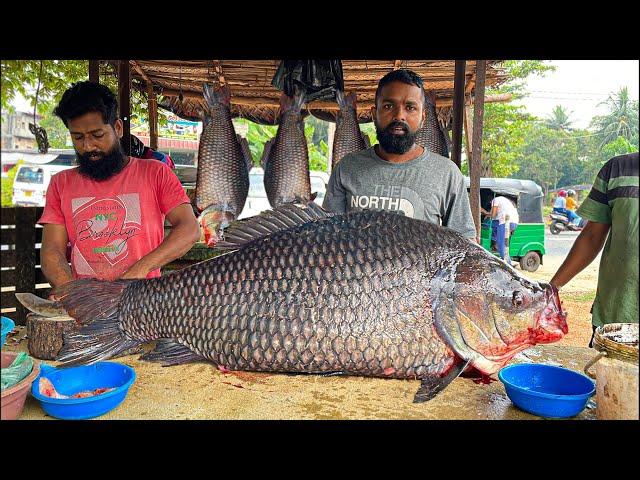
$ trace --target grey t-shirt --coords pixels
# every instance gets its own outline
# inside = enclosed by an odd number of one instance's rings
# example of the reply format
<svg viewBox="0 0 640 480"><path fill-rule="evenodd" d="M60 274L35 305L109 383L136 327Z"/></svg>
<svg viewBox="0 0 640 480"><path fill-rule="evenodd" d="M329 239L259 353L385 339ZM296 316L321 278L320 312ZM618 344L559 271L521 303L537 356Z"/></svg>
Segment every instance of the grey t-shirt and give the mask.
<svg viewBox="0 0 640 480"><path fill-rule="evenodd" d="M323 205L325 209L339 213L365 208L392 210L413 218L424 220L451 228L466 237L475 239L476 233L463 175L452 161L439 155L426 151L418 157L405 163L391 163L384 160L375 153L374 146L370 148L346 155L337 165L331 175Z"/></svg>

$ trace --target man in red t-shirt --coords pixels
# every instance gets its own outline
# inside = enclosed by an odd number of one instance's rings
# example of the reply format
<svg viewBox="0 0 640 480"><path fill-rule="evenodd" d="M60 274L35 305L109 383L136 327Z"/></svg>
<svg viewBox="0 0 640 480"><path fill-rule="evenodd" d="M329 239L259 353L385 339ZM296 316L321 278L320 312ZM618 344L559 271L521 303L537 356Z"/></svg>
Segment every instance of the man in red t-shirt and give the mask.
<svg viewBox="0 0 640 480"><path fill-rule="evenodd" d="M199 227L188 198L178 179L168 166L161 162L126 156L119 141L123 134L123 122L117 116L117 101L115 96L106 86L91 82L77 82L65 92L55 112L69 130L77 156L78 167L63 171L53 176L47 191L44 212L38 222L44 226L41 254L42 269L50 284L54 287L79 278L95 278L109 280L159 277L162 266L186 253L200 237ZM172 226L171 233L164 239L164 222L166 216ZM71 269L67 262L67 243L71 246Z"/></svg>

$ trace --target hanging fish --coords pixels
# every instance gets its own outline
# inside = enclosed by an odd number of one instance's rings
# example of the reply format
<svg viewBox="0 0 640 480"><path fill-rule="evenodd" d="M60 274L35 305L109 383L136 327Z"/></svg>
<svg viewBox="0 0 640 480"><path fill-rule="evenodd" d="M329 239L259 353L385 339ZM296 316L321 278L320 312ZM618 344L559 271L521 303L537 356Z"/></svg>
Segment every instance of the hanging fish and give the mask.
<svg viewBox="0 0 640 480"><path fill-rule="evenodd" d="M249 187L249 179L248 172L253 164L246 139L236 134L232 121L230 109L230 91L226 86L216 92L212 84L204 84L203 91L208 108L203 121L203 131L201 135L198 153L198 162L195 200L197 209L200 213L199 218L206 244L212 247L222 239L224 230L243 210Z"/></svg>

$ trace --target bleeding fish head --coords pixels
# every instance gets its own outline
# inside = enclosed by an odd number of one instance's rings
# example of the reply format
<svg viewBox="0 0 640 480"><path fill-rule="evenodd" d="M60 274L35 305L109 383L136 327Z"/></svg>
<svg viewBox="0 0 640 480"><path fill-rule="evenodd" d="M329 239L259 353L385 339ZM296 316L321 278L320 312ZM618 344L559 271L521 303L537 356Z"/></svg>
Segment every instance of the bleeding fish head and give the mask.
<svg viewBox="0 0 640 480"><path fill-rule="evenodd" d="M440 314L439 330L444 329L455 351L465 359L470 359L474 367L486 374L495 373L519 352L539 343L550 343L560 340L568 331L566 315L562 310L557 289L551 285L528 280L504 262L484 252L472 252L458 265L455 274L455 279L449 290L453 301L449 303L451 307Z"/></svg>
<svg viewBox="0 0 640 480"><path fill-rule="evenodd" d="M204 209L198 217L198 221L201 227L202 235L201 237L205 244L210 248L214 248L217 244L223 240L224 234L224 230L235 220L235 216L232 212L209 208Z"/></svg>

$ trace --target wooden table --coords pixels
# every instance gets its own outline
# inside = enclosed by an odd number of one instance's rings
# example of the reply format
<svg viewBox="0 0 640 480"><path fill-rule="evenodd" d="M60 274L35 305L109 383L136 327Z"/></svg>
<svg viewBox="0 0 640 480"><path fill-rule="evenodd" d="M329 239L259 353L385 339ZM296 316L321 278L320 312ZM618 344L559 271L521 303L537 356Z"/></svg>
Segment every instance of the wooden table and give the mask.
<svg viewBox="0 0 640 480"><path fill-rule="evenodd" d="M467 378L457 378L442 392L430 402L419 404L411 403L420 381L353 377L325 377L314 375L290 375L247 372L222 373L211 363L195 363L172 367L140 361L137 356L126 356L113 360L133 367L138 375L126 399L120 406L98 419L389 419L396 419L533 420L542 418L524 412L513 406L499 380L488 385L480 385ZM562 366L581 372L584 366L594 355L594 350L589 348L540 344L518 355L513 361L542 363ZM17 327L10 335L4 348L11 351L27 351L24 327ZM29 394L21 419L52 419L43 412L38 401ZM585 409L573 419L587 420L596 418L594 395ZM47 361L51 366L57 363Z"/></svg>

